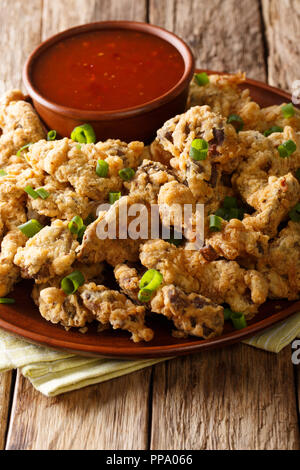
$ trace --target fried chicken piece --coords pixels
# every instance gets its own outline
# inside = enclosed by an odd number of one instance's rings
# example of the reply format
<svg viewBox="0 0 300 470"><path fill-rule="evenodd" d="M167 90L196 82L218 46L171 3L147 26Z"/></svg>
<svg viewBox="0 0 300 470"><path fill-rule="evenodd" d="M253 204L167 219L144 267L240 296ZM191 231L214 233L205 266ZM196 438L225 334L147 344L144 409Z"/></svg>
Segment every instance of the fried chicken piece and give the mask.
<svg viewBox="0 0 300 470"><path fill-rule="evenodd" d="M136 141L131 142L128 144L119 140L113 139L109 139L103 142L99 142L95 145L98 150L103 153L107 156L118 157L122 160L123 164L122 167L127 168L129 167L134 169L138 167L142 162L145 157L146 159L147 152L142 142Z"/></svg>
<svg viewBox="0 0 300 470"><path fill-rule="evenodd" d="M224 321L223 308L215 304L210 300L198 294L194 293L187 295L180 288L173 285L162 285L155 293L151 300L146 305L152 312L165 315L168 319L172 320L177 329L187 335L192 335L204 338L210 338L222 334L223 325ZM114 273L122 291L131 298L134 302L138 302L139 282L141 277L135 268L132 268L125 264L120 264L115 267Z"/></svg>
<svg viewBox="0 0 300 470"><path fill-rule="evenodd" d="M55 178L60 183L69 183L78 195L83 197L87 197L95 201L103 202L108 199L109 192L113 191L117 192L121 190L123 180L119 177L118 172L123 166L123 162L120 157L108 156L108 157L93 144L83 144L79 145L70 139L65 138L61 140L49 142L42 140L31 146L26 157L30 165L35 169L44 171ZM96 167L98 159L105 159L109 166L108 176L103 178L98 176L96 172Z"/></svg>
<svg viewBox="0 0 300 470"><path fill-rule="evenodd" d="M144 160L137 170L133 180L125 185L129 191L129 196L138 197L146 204L157 204L158 193L161 187L168 182L175 180L173 172L167 167L159 162L154 162L150 160Z"/></svg>
<svg viewBox="0 0 300 470"><path fill-rule="evenodd" d="M132 333L131 337L134 342L138 342L142 340L147 341L151 341L153 337L153 331L145 326L144 320L145 314L145 308L134 304L122 294L117 291L111 290L102 285L97 285L94 283L90 283L82 286L79 290L81 298L85 307L89 309L100 323L104 325L111 324L114 329L119 329L127 330Z"/></svg>
<svg viewBox="0 0 300 470"><path fill-rule="evenodd" d="M45 131L38 116L31 105L25 101L25 98L21 91L17 90L12 90L4 95L0 101L0 127L2 130L2 134L0 138L0 165L2 166L6 164L11 156L17 153L18 150L25 145L31 142L36 142L45 137Z"/></svg>
<svg viewBox="0 0 300 470"><path fill-rule="evenodd" d="M274 237L276 235L279 224L286 219L290 210L296 205L300 198L300 185L297 179L290 173L285 176L279 178L275 177L269 177L268 185L263 188L252 195L251 199L252 205L258 210L253 214L245 218L243 222L246 227L253 230L262 232L270 237Z"/></svg>
<svg viewBox="0 0 300 470"><path fill-rule="evenodd" d="M270 244L268 253L265 257L259 260L257 269L265 275L269 283L269 296L272 298L286 298L290 300L295 300L299 298L300 290L300 224L291 220L288 224Z"/></svg>
<svg viewBox="0 0 300 470"><path fill-rule="evenodd" d="M157 131L157 137L158 141L166 151L170 152L175 158L180 158L179 168L184 171L187 163L191 159L189 155L191 145L194 139L201 138L207 141L209 145L208 153L206 159L201 161L203 168L203 172L207 173L211 163L219 163L224 171L231 171L238 165L240 154L240 148L237 134L234 128L231 124L227 124L226 119L219 114L212 113L210 106L195 106L184 113L166 122L162 128Z"/></svg>
<svg viewBox="0 0 300 470"><path fill-rule="evenodd" d="M188 107L192 107L197 105L201 106L206 105L210 106L213 112L221 115L227 117L231 114L239 114L240 110L248 103L251 101L249 89L243 90L238 85L245 83L245 74L243 73L231 74L215 74L209 75L209 83L203 86L199 86L196 79L194 78L190 86L188 102Z"/></svg>
<svg viewBox="0 0 300 470"><path fill-rule="evenodd" d="M200 251L204 255L206 247L210 247L218 257L225 257L226 259L233 260L239 257L243 257L250 256L255 258L259 258L267 254L269 237L248 227L241 221L237 219L231 219L229 222L223 221L222 226L222 230L219 232L211 232L209 237L206 240L206 246ZM212 259L208 259L209 262Z"/></svg>
<svg viewBox="0 0 300 470"><path fill-rule="evenodd" d="M162 145L159 142L157 138L152 142L152 143L150 147L150 155L148 158L154 161L156 161L161 163L166 166L170 166L170 161L172 157L172 154L164 149Z"/></svg>
<svg viewBox="0 0 300 470"><path fill-rule="evenodd" d="M97 220L88 226L85 232L81 246L77 249L78 258L81 262L90 264L91 263L106 261L113 266L124 261L138 261L139 245L143 240L142 238L134 239L128 231L131 223L138 215L131 216L129 211L135 208L142 208L142 214L140 214L142 221L140 225L142 231L141 236L143 236L143 229L145 229L144 239L148 239L149 217L148 209L138 196L124 196L114 203L108 211L101 212ZM124 215L126 220L121 219Z"/></svg>
<svg viewBox="0 0 300 470"><path fill-rule="evenodd" d="M38 284L48 282L52 277L64 275L70 268L76 257L75 250L79 244L76 239L76 235L72 235L68 227L68 221L55 220L51 225L45 227L33 237L28 240L24 248L19 248L14 259L14 263L21 268L21 276L24 278L33 278Z"/></svg>
<svg viewBox="0 0 300 470"><path fill-rule="evenodd" d="M228 261L220 260L203 263L203 257L199 251L192 251L182 248L178 248L162 240L151 240L142 245L140 255L140 259L142 264L149 269L154 268L161 272L163 276L165 284L173 284L181 288L187 293L195 292L207 297L217 304L228 303L233 311L244 313L248 319L256 313L259 306L266 300L268 291L268 286L262 274L254 270L248 271L244 270L234 261Z"/></svg>
<svg viewBox="0 0 300 470"><path fill-rule="evenodd" d="M286 126L290 126L292 128L296 131L300 131L300 111L298 108L294 107L295 112L293 116L289 118L285 118L283 114L282 109L287 103L283 103L280 105L275 105L264 108L260 108L256 103L256 108L252 118L247 127L249 129L254 129L258 130L262 133L272 127L277 126L283 128ZM252 110L250 109L244 109L241 115L242 119L244 117L247 122L247 118Z"/></svg>
<svg viewBox="0 0 300 470"><path fill-rule="evenodd" d="M65 183L60 183L54 178L47 176L43 188L50 194L46 199L38 198L36 199L28 198L27 206L30 211L34 211L40 215L52 218L71 220L75 215L82 217L82 219L86 219L91 214L95 215L97 203L88 199L87 197L77 194L71 186ZM37 189L34 185L32 189Z"/></svg>
<svg viewBox="0 0 300 470"><path fill-rule="evenodd" d="M11 177L7 175L7 176L0 177L0 217L2 228L2 232L6 232L14 229L18 227L18 225L25 223L27 219L25 206L27 197L24 190L17 187L16 181L16 177Z"/></svg>
<svg viewBox="0 0 300 470"><path fill-rule="evenodd" d="M7 294L12 290L15 283L19 280L20 276L20 269L14 265L13 260L18 248L24 246L27 240L27 238L22 233L19 229L14 229L7 233L3 239L1 244L0 263L0 297L3 297Z"/></svg>

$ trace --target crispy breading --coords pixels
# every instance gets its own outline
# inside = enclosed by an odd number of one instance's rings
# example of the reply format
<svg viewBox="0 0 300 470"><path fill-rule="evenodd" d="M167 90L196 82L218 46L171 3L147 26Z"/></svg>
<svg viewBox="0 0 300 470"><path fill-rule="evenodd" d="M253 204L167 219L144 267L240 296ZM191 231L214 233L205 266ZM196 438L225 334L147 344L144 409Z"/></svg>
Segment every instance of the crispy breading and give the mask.
<svg viewBox="0 0 300 470"><path fill-rule="evenodd" d="M24 278L33 278L38 283L44 283L57 276L61 276L69 270L76 257L75 250L79 244L76 239L76 235L72 235L68 227L68 222L56 220L51 225L45 227L33 237L28 240L24 248L19 248L14 259L14 263L21 268L21 276Z"/></svg>
<svg viewBox="0 0 300 470"><path fill-rule="evenodd" d="M99 142L96 144L96 148L108 156L119 157L123 163L122 167L126 168L130 167L135 169L141 164L143 159L146 158L147 152L142 142L136 141L131 142L128 144L119 140L113 139L109 139L103 142Z"/></svg>
<svg viewBox="0 0 300 470"><path fill-rule="evenodd" d="M110 323L113 329L121 329L126 330L132 333L132 339L134 342L138 342L142 340L149 341L153 338L153 331L145 326L144 320L145 316L145 308L134 304L122 294L117 291L109 289L102 285L97 285L94 283L84 284L79 290L80 296L84 305L89 309L100 323L105 325Z"/></svg>
<svg viewBox="0 0 300 470"><path fill-rule="evenodd" d="M19 229L14 229L7 233L3 239L1 244L0 263L0 297L3 297L7 294L12 290L15 283L19 281L20 275L20 268L13 264L14 257L19 247L23 247L26 243L27 239Z"/></svg>
<svg viewBox="0 0 300 470"><path fill-rule="evenodd" d="M11 156L17 153L18 150L25 145L31 142L36 142L45 137L45 131L39 118L30 103L26 102L24 96L20 90L12 90L5 94L0 101L0 127L2 130L2 134L0 138L0 165L2 166L6 164Z"/></svg>
<svg viewBox="0 0 300 470"><path fill-rule="evenodd" d="M250 319L257 312L258 306L266 300L268 292L268 286L262 274L256 271L247 271L243 269L234 261L228 261L220 260L204 263L201 253L197 251L189 251L182 248L178 248L162 240L147 241L141 248L140 257L141 263L149 269L155 268L162 273L165 284L173 284L181 288L187 293L195 292L207 297L217 304L228 303L233 311L242 312ZM255 278L255 293L252 289L254 285L253 280ZM259 288L260 295L258 296L256 291ZM260 302L256 302L259 296ZM251 276L249 279L249 272Z"/></svg>
<svg viewBox="0 0 300 470"><path fill-rule="evenodd" d="M272 298L287 298L290 300L298 299L300 294L300 223L296 222L290 221L286 228L282 229L278 236L270 243L267 255L258 261L258 270L265 275L269 283L269 296Z"/></svg>
<svg viewBox="0 0 300 470"><path fill-rule="evenodd" d="M148 159L159 162L167 166L170 166L170 161L172 157L172 154L164 149L162 145L159 142L157 138L152 142L152 143L150 147L150 154L148 158Z"/></svg>

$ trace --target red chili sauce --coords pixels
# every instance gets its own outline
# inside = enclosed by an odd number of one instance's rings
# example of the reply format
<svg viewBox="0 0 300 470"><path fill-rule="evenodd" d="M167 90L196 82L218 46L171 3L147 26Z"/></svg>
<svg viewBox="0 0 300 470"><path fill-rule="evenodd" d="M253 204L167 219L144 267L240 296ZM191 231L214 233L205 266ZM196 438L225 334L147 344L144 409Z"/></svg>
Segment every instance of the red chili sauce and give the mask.
<svg viewBox="0 0 300 470"><path fill-rule="evenodd" d="M160 96L172 88L182 76L184 71L184 63L182 57L175 47L158 37L145 33L128 30L111 29L81 33L73 37L62 40L45 50L37 59L33 73L33 81L38 91L47 99L56 103L73 108L84 110L108 111L133 107L146 103Z"/></svg>

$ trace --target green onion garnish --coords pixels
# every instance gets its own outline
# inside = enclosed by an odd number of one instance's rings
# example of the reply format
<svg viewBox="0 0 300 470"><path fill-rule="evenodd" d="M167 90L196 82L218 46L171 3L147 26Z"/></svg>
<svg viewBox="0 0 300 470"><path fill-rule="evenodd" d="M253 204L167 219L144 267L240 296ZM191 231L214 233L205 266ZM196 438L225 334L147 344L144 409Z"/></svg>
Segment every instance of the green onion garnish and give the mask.
<svg viewBox="0 0 300 470"><path fill-rule="evenodd" d="M221 231L222 229L222 218L216 215L210 215L210 220L209 229L212 231Z"/></svg>
<svg viewBox="0 0 300 470"><path fill-rule="evenodd" d="M134 176L135 175L135 171L131 168L124 168L120 170L119 171L119 175L122 179L126 181L130 181Z"/></svg>
<svg viewBox="0 0 300 470"><path fill-rule="evenodd" d="M236 114L232 114L228 116L227 123L232 124L233 126L236 130L238 132L242 130L244 126L244 122L242 118L238 115Z"/></svg>
<svg viewBox="0 0 300 470"><path fill-rule="evenodd" d="M0 304L13 304L15 303L15 299L11 298L0 298Z"/></svg>
<svg viewBox="0 0 300 470"><path fill-rule="evenodd" d="M80 271L75 271L70 274L61 280L61 287L65 294L70 295L76 292L78 288L84 284L85 280L84 276L83 275Z"/></svg>
<svg viewBox="0 0 300 470"><path fill-rule="evenodd" d="M77 239L80 243L81 245L83 238L84 234L87 227L85 226L87 225L83 225L79 230L77 235Z"/></svg>
<svg viewBox="0 0 300 470"><path fill-rule="evenodd" d="M20 155L21 157L21 153L26 149L29 148L30 145L32 145L32 143L29 143L25 145L18 150L16 155L19 157Z"/></svg>
<svg viewBox="0 0 300 470"><path fill-rule="evenodd" d="M205 160L207 157L208 150L209 146L207 141L203 139L194 139L192 142L189 154L191 158L198 161L201 160Z"/></svg>
<svg viewBox="0 0 300 470"><path fill-rule="evenodd" d="M84 225L83 222L82 218L79 216L75 216L70 222L68 225L68 227L71 233L74 234L78 234L80 230L83 226Z"/></svg>
<svg viewBox="0 0 300 470"><path fill-rule="evenodd" d="M233 314L232 310L229 308L224 308L224 320L226 321L231 319L231 315Z"/></svg>
<svg viewBox="0 0 300 470"><path fill-rule="evenodd" d="M43 229L43 227L36 219L32 219L19 226L18 227L25 236L27 236L27 238L30 238L36 235L39 231Z"/></svg>
<svg viewBox="0 0 300 470"><path fill-rule="evenodd" d="M234 207L230 209L228 214L229 220L234 219L239 219L240 217L240 209L235 207Z"/></svg>
<svg viewBox="0 0 300 470"><path fill-rule="evenodd" d="M202 72L202 73L195 74L195 79L197 83L199 86L203 86L209 83L209 78L206 72Z"/></svg>
<svg viewBox="0 0 300 470"><path fill-rule="evenodd" d="M217 210L215 213L216 216L220 217L225 220L228 220L228 215L229 215L227 211L222 207L218 209Z"/></svg>
<svg viewBox="0 0 300 470"><path fill-rule="evenodd" d="M41 187L41 188L36 189L35 191L38 195L40 197L44 200L46 200L50 195L45 189Z"/></svg>
<svg viewBox="0 0 300 470"><path fill-rule="evenodd" d="M1 169L0 172L0 176L5 176L8 174L4 171L6 170Z"/></svg>
<svg viewBox="0 0 300 470"><path fill-rule="evenodd" d="M117 193L111 192L109 194L109 202L110 204L114 204L115 202L121 198L121 192L115 192Z"/></svg>
<svg viewBox="0 0 300 470"><path fill-rule="evenodd" d="M237 208L237 199L234 197L226 196L224 199L223 203L223 207L226 209Z"/></svg>
<svg viewBox="0 0 300 470"><path fill-rule="evenodd" d="M298 203L289 213L290 219L295 222L300 222L300 203Z"/></svg>
<svg viewBox="0 0 300 470"><path fill-rule="evenodd" d="M231 317L230 317L232 322L235 329L242 329L246 327L247 327L247 323L244 314L236 312L232 312Z"/></svg>
<svg viewBox="0 0 300 470"><path fill-rule="evenodd" d="M290 156L291 155L296 151L297 147L294 141L290 140L289 140L278 146L278 151L281 158L285 158Z"/></svg>
<svg viewBox="0 0 300 470"><path fill-rule="evenodd" d="M295 173L296 178L300 181L300 168L298 168Z"/></svg>
<svg viewBox="0 0 300 470"><path fill-rule="evenodd" d="M283 128L278 126L273 126L264 132L264 136L267 137L272 134L275 133L279 132L281 133L283 132Z"/></svg>
<svg viewBox="0 0 300 470"><path fill-rule="evenodd" d="M287 119L293 117L295 113L295 109L292 103L290 103L281 107L281 110L283 117Z"/></svg>
<svg viewBox="0 0 300 470"><path fill-rule="evenodd" d="M47 141L54 141L56 138L56 134L57 136L56 130L50 130L47 135Z"/></svg>
<svg viewBox="0 0 300 470"><path fill-rule="evenodd" d="M97 162L96 170L96 174L100 177L106 178L108 174L109 168L109 167L108 163L104 160L99 159Z"/></svg>
<svg viewBox="0 0 300 470"><path fill-rule="evenodd" d="M147 289L141 289L138 294L138 300L141 302L146 303L144 302L149 302L153 293L154 292Z"/></svg>
<svg viewBox="0 0 300 470"><path fill-rule="evenodd" d="M30 195L33 199L37 199L39 196L39 194L29 185L27 185L24 189L25 192Z"/></svg>
<svg viewBox="0 0 300 470"><path fill-rule="evenodd" d="M163 278L162 274L158 271L154 269L149 269L149 270L145 272L140 281L139 285L140 289L146 288L148 290L153 291L157 289L159 287L163 280Z"/></svg>
<svg viewBox="0 0 300 470"><path fill-rule="evenodd" d="M95 143L96 141L96 136L94 130L90 124L85 124L75 127L71 134L71 138L72 140L83 144L90 143Z"/></svg>

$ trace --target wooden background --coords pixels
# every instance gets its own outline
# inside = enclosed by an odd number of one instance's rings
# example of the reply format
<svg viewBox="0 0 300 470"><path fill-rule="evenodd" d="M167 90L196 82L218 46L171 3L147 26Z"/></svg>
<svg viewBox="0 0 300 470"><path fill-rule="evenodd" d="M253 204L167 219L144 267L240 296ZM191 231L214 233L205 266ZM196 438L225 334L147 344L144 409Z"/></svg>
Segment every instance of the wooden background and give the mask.
<svg viewBox="0 0 300 470"><path fill-rule="evenodd" d="M290 346L277 355L260 351L244 345L236 345L232 347L174 360L109 382L51 399L46 398L34 390L28 381L14 372L0 375L0 449L263 449L300 449L298 395L300 391L299 368L292 366ZM230 71L245 70L249 76L289 90L293 80L300 78L300 0L25 0L0 0L0 93L12 87L22 87L21 72L26 57L40 41L57 32L77 24L106 19L129 19L154 23L177 33L192 46L199 67Z"/></svg>

